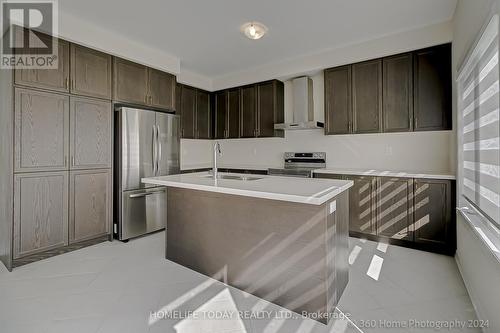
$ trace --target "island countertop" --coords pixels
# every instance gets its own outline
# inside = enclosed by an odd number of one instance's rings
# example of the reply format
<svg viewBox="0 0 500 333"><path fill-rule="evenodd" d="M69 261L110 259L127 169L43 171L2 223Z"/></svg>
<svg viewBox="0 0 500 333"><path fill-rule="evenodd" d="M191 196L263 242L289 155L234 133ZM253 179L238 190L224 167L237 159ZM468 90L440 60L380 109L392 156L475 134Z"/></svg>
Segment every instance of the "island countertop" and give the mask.
<svg viewBox="0 0 500 333"><path fill-rule="evenodd" d="M310 178L280 177L278 176L254 175L227 173L220 173L220 175L231 176L239 176L253 178L255 180L225 179L220 179L214 180L208 171L192 173L164 176L143 178L142 182L148 184L152 184L165 186L221 193L243 196L308 204L317 205L321 205L336 196L345 191L353 185L353 181Z"/></svg>

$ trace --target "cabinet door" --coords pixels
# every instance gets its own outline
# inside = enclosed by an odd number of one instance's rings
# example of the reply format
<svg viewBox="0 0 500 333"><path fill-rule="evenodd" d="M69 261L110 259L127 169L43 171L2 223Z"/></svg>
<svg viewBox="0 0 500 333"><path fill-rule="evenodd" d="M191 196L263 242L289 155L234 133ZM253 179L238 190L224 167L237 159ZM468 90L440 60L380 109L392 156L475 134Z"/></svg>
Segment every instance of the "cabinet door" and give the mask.
<svg viewBox="0 0 500 333"><path fill-rule="evenodd" d="M418 243L445 248L454 249L454 240L455 230L452 224L452 209L454 200L452 197L452 181L444 180L416 179L414 186L414 241Z"/></svg>
<svg viewBox="0 0 500 333"><path fill-rule="evenodd" d="M284 100L283 82L271 81L258 84L257 87L257 116L258 124L257 135L260 137L271 137L275 135L274 124L282 121L284 117L284 109L283 98Z"/></svg>
<svg viewBox="0 0 500 333"><path fill-rule="evenodd" d="M415 131L436 130L450 130L452 127L451 84L452 80L451 73L451 44L444 45L417 51L414 54L414 125Z"/></svg>
<svg viewBox="0 0 500 333"><path fill-rule="evenodd" d="M155 107L168 109L173 111L175 108L174 104L175 102L175 93L176 79L174 75L160 71L155 69L149 68L149 99L148 104Z"/></svg>
<svg viewBox="0 0 500 333"><path fill-rule="evenodd" d="M85 240L108 234L110 233L111 215L111 197L112 193L111 186L111 169L105 169L103 170L96 170L74 171L70 172L69 236L69 242L74 243Z"/></svg>
<svg viewBox="0 0 500 333"><path fill-rule="evenodd" d="M376 204L376 187L377 179L376 177L362 176L348 176L346 179L354 181L354 185L349 190L349 207L350 214L349 231L359 233L376 235L376 217L377 213Z"/></svg>
<svg viewBox="0 0 500 333"><path fill-rule="evenodd" d="M148 86L148 67L116 57L114 59L114 100L122 102L126 102L138 104L147 104Z"/></svg>
<svg viewBox="0 0 500 333"><path fill-rule="evenodd" d="M19 258L28 255L68 244L68 171L52 172L17 174L14 177L14 258Z"/></svg>
<svg viewBox="0 0 500 333"><path fill-rule="evenodd" d="M182 106L181 99L182 85L178 83L176 84L175 93L175 113L180 115L181 113Z"/></svg>
<svg viewBox="0 0 500 333"><path fill-rule="evenodd" d="M70 71L69 67L70 61L70 50L69 43L54 37L54 41L58 43L58 65L57 69L15 69L15 82L16 84L65 92L69 92L69 77ZM46 43L46 41L52 39L53 37L44 34L36 33L42 42Z"/></svg>
<svg viewBox="0 0 500 333"><path fill-rule="evenodd" d="M211 126L210 125L211 120L210 113L210 95L207 91L197 90L196 101L196 138L201 139L210 139L211 136L210 133Z"/></svg>
<svg viewBox="0 0 500 333"><path fill-rule="evenodd" d="M410 227L413 221L412 214L412 180L408 179L385 177L380 177L378 182L377 191L377 235L402 240L411 240Z"/></svg>
<svg viewBox="0 0 500 333"><path fill-rule="evenodd" d="M241 94L240 98L241 120L241 127L240 136L244 138L252 137L256 137L256 130L257 126L256 117L256 89L254 85L246 86L241 88L240 92Z"/></svg>
<svg viewBox="0 0 500 333"><path fill-rule="evenodd" d="M334 134L349 134L352 130L352 105L351 66L343 66L341 67L325 70L324 75L325 97L325 124L326 122L325 132L327 135Z"/></svg>
<svg viewBox="0 0 500 333"><path fill-rule="evenodd" d="M228 138L240 138L240 93L238 88L228 90L228 101L227 105L228 109L227 114L228 119L227 122L227 132L226 134Z"/></svg>
<svg viewBox="0 0 500 333"><path fill-rule="evenodd" d="M70 137L71 146L70 151L71 160L70 165L72 169L110 168L112 163L112 110L111 103L109 102L87 98L82 98L72 97L70 101L71 106Z"/></svg>
<svg viewBox="0 0 500 333"><path fill-rule="evenodd" d="M58 94L15 88L15 172L22 172L56 170L64 170L68 168L67 159L69 151L69 97Z"/></svg>
<svg viewBox="0 0 500 333"><path fill-rule="evenodd" d="M353 133L376 133L382 131L382 59L369 61L352 65L352 89L353 99L352 103L353 111Z"/></svg>
<svg viewBox="0 0 500 333"><path fill-rule="evenodd" d="M410 52L405 54L388 57L383 59L383 128L384 132L401 132L413 130L413 114L412 69L412 56Z"/></svg>
<svg viewBox="0 0 500 333"><path fill-rule="evenodd" d="M71 44L71 94L88 96L107 99L111 99L112 91L111 92L112 82L112 57L107 54L75 44Z"/></svg>
<svg viewBox="0 0 500 333"><path fill-rule="evenodd" d="M181 103L182 107L181 114L182 138L188 138L195 139L195 126L196 104L196 89L188 86L183 85L181 93Z"/></svg>
<svg viewBox="0 0 500 333"><path fill-rule="evenodd" d="M227 111L227 96L226 91L220 91L215 93L215 139L222 139L226 137Z"/></svg>

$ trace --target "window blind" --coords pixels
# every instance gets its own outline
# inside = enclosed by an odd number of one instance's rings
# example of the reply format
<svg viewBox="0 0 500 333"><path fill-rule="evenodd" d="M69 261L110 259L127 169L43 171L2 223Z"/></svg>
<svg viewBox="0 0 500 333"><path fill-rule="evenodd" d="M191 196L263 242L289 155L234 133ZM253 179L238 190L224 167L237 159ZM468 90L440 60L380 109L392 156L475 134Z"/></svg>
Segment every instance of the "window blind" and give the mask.
<svg viewBox="0 0 500 333"><path fill-rule="evenodd" d="M461 131L463 148L461 165L462 169L462 195L491 220L499 224L500 220L500 117L499 107L500 103L499 86L499 67L498 16L494 16L490 22L460 73L458 81L458 88L459 110L462 117L462 126Z"/></svg>

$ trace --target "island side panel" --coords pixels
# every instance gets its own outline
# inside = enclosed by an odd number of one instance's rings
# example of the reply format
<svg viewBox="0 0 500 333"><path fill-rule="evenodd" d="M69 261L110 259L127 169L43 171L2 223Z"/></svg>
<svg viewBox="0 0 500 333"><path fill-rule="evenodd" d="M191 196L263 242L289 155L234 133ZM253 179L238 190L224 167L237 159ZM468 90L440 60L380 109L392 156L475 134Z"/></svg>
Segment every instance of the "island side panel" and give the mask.
<svg viewBox="0 0 500 333"><path fill-rule="evenodd" d="M325 279L327 272L325 231L328 217L327 205L310 205L177 188L168 187L168 193L166 258L206 275L214 277L240 289L296 312L323 313L327 310L327 291Z"/></svg>
<svg viewBox="0 0 500 333"><path fill-rule="evenodd" d="M327 267L326 272L328 304L327 305L328 313L333 314L338 303L347 285L349 278L349 261L348 263L349 252L349 196L347 191L337 196L327 204L329 212L326 229ZM330 205L334 202L335 211L331 213Z"/></svg>

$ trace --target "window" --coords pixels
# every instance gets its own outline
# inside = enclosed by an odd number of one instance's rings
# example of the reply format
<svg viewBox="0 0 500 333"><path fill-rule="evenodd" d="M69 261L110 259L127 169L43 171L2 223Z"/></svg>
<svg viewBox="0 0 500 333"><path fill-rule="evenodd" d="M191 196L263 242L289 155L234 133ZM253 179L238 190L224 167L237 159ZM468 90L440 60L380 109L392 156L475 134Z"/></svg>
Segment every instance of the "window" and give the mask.
<svg viewBox="0 0 500 333"><path fill-rule="evenodd" d="M462 196L482 214L495 224L500 225L500 145L499 141L500 133L500 120L499 106L500 102L499 87L499 68L498 15L494 15L463 67L458 78L458 100L460 132L462 149L459 155L459 160L461 191Z"/></svg>

